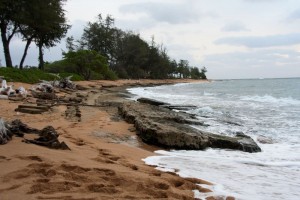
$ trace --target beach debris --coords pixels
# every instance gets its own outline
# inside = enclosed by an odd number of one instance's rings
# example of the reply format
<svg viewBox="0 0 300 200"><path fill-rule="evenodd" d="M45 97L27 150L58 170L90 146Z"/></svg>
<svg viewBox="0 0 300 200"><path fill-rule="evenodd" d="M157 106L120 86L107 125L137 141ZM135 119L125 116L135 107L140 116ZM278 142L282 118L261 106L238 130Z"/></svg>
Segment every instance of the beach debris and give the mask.
<svg viewBox="0 0 300 200"><path fill-rule="evenodd" d="M74 84L71 80L72 76L68 76L70 77L63 78L62 77L58 83L58 86L59 88L68 89L76 90L77 86L76 88L76 84Z"/></svg>
<svg viewBox="0 0 300 200"><path fill-rule="evenodd" d="M2 80L0 91L1 96L2 95L8 95L6 96L13 95L15 94L15 92L13 89L13 86L11 85L8 86L6 80L4 80L6 79Z"/></svg>
<svg viewBox="0 0 300 200"><path fill-rule="evenodd" d="M42 81L42 82L38 84L31 87L31 92L33 97L40 99L44 99L51 100L57 98L54 92L54 88L52 84L50 82L46 81Z"/></svg>
<svg viewBox="0 0 300 200"><path fill-rule="evenodd" d="M55 93L57 88L58 89L67 93L72 92L76 90L76 84L75 84L70 80L72 76L68 76L70 77L62 78L59 80L51 81L47 81L43 80L39 83L33 86L32 86L31 90L32 96L39 99L50 100L54 100L58 98Z"/></svg>
<svg viewBox="0 0 300 200"><path fill-rule="evenodd" d="M8 96L6 95L0 95L0 99L7 100L8 98Z"/></svg>
<svg viewBox="0 0 300 200"><path fill-rule="evenodd" d="M15 120L14 120L6 126L6 133L9 132L12 136L12 134L20 137L24 137L26 132L26 134L36 134L40 137L33 139L28 139L24 138L23 142L27 143L30 143L38 145L44 146L55 149L70 150L70 149L66 144L65 142L60 142L58 139L59 135L52 126L47 126L41 130L29 127L28 125L23 123L21 120L17 119ZM1 120L0 122L0 127L1 125Z"/></svg>
<svg viewBox="0 0 300 200"><path fill-rule="evenodd" d="M54 89L57 88L67 89L76 90L76 84L75 84L70 80L72 76L68 76L70 77L62 78L60 80L50 81L40 80L42 81L38 84L32 87L32 90L37 91L45 92L49 93L54 92Z"/></svg>
<svg viewBox="0 0 300 200"><path fill-rule="evenodd" d="M7 126L5 122L1 117L0 120L0 145L6 144L7 142L11 140L12 136L11 132L9 131L8 130L6 126Z"/></svg>
<svg viewBox="0 0 300 200"><path fill-rule="evenodd" d="M52 100L57 98L57 97L54 92L51 91L51 93L49 88L49 90L47 89L49 91L44 92L46 91L43 91L31 90L32 96L35 98L39 99Z"/></svg>
<svg viewBox="0 0 300 200"><path fill-rule="evenodd" d="M0 99L20 100L22 100L27 97L27 93L26 89L22 86L15 90L13 89L13 85L9 85L8 87L6 80L4 79L3 79L1 84L0 93Z"/></svg>

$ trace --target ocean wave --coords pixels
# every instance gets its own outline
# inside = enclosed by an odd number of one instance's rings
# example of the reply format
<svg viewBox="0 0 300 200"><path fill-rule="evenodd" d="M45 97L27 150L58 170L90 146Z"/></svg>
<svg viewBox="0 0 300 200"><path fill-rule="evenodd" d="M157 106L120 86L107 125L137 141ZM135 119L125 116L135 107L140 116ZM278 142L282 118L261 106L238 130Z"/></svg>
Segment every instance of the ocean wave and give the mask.
<svg viewBox="0 0 300 200"><path fill-rule="evenodd" d="M256 96L244 96L240 97L240 100L243 101L251 101L265 103L270 103L286 105L300 105L300 100L294 99L292 97L282 98L277 98L270 95L266 95L262 96L254 95Z"/></svg>
<svg viewBox="0 0 300 200"><path fill-rule="evenodd" d="M202 116L200 115L204 115L211 114L209 115L216 114L222 114L222 112L214 109L212 107L208 106L203 106L205 107L198 108L190 111L189 113L194 114L196 114Z"/></svg>

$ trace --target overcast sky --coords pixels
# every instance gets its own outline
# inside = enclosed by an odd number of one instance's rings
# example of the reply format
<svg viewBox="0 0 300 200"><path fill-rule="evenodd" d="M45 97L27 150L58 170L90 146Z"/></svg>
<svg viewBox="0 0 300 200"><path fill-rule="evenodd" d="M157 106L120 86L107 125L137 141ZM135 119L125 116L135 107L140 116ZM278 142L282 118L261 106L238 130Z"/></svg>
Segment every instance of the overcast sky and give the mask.
<svg viewBox="0 0 300 200"><path fill-rule="evenodd" d="M72 29L67 34L79 39L87 22L96 20L97 15L101 13L104 17L109 14L116 19L116 26L124 30L132 30L140 34L142 38L149 41L153 35L157 43L162 43L167 49L170 56L176 60L183 59L189 60L191 65L201 67L206 65L208 78L214 79L231 78L263 78L286 77L300 77L300 0L109 0L68 0L64 8L67 12L68 23L72 25ZM61 59L61 54L65 46L65 40L56 47L45 51L45 61L51 61ZM14 39L11 44L11 49L14 66L19 63L24 45L20 40ZM37 65L37 49L32 43L25 65ZM1 63L5 64L1 42Z"/></svg>

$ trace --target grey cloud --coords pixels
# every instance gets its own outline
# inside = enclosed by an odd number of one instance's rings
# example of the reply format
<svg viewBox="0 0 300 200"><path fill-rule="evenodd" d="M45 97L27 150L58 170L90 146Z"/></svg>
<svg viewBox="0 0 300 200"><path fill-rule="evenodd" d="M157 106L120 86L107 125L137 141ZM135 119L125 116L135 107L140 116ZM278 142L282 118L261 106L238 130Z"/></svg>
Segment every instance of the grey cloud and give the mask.
<svg viewBox="0 0 300 200"><path fill-rule="evenodd" d="M246 52L237 52L221 54L210 55L205 57L203 63L208 69L208 76L211 78L264 78L287 77L300 77L300 52L295 51L291 50L274 49L259 49Z"/></svg>
<svg viewBox="0 0 300 200"><path fill-rule="evenodd" d="M244 1L252 3L252 2L255 3L263 3L268 2L266 3L272 2L276 2L277 1L278 2L280 0L244 0Z"/></svg>
<svg viewBox="0 0 300 200"><path fill-rule="evenodd" d="M289 15L287 19L287 21L294 20L299 20L300 18L300 9L299 9L297 10L296 10Z"/></svg>
<svg viewBox="0 0 300 200"><path fill-rule="evenodd" d="M300 33L289 33L291 34L280 35L260 36L239 37L229 37L221 38L215 41L216 44L225 44L239 46L244 46L252 48L262 48L267 47L282 46L286 46L300 44Z"/></svg>
<svg viewBox="0 0 300 200"><path fill-rule="evenodd" d="M149 2L145 3L141 3L127 4L120 7L120 12L127 14L129 13L140 14L145 14L156 21L161 22L166 22L172 24L176 24L189 23L197 21L199 18L204 16L211 17L215 17L217 16L213 13L201 13L197 10L195 5L188 3L183 4L173 3L162 3Z"/></svg>
<svg viewBox="0 0 300 200"><path fill-rule="evenodd" d="M234 22L227 24L221 28L222 31L227 32L231 32L246 31L250 31L250 30L246 28L244 24L240 22Z"/></svg>

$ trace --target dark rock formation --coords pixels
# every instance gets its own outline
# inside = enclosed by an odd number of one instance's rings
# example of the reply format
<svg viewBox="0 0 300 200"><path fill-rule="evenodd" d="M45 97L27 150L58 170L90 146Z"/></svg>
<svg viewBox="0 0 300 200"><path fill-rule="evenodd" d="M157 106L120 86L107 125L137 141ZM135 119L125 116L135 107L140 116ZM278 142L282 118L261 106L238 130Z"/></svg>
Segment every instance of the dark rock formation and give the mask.
<svg viewBox="0 0 300 200"><path fill-rule="evenodd" d="M20 121L22 120L17 119L15 120L14 120L10 123L8 125L8 131L9 131L13 134L19 137L23 137L25 133L31 133L36 134L38 133L38 129L35 129L30 127L22 122Z"/></svg>
<svg viewBox="0 0 300 200"><path fill-rule="evenodd" d="M46 105L19 105L17 109L14 110L17 112L19 112L33 114L41 114L41 113L49 111L50 107Z"/></svg>
<svg viewBox="0 0 300 200"><path fill-rule="evenodd" d="M168 108L172 110L187 111L192 109L196 109L197 107L198 106L184 105L164 105L162 106Z"/></svg>
<svg viewBox="0 0 300 200"><path fill-rule="evenodd" d="M25 139L24 141L27 143L31 143L39 145L44 146L55 149L70 150L70 148L63 142L59 142L58 138L59 136L58 134L52 126L48 126L44 128L38 133L39 137L33 140Z"/></svg>
<svg viewBox="0 0 300 200"><path fill-rule="evenodd" d="M31 91L33 97L40 99L49 100L57 99L57 97L54 92L39 92L32 90L34 91Z"/></svg>
<svg viewBox="0 0 300 200"><path fill-rule="evenodd" d="M63 142L59 142L58 138L59 136L58 134L52 126L48 126L41 130L36 129L30 127L22 122L18 119L7 124L6 129L7 133L21 137L24 137L25 133L36 134L40 137L33 140L25 139L24 138L24 142L29 143L38 144L36 145L46 146L50 148L58 149L62 149L65 150L70 148Z"/></svg>
<svg viewBox="0 0 300 200"><path fill-rule="evenodd" d="M140 98L136 100L139 102L144 103L157 106L168 105L170 105L164 102L159 101L147 98Z"/></svg>
<svg viewBox="0 0 300 200"><path fill-rule="evenodd" d="M75 105L76 106L67 106L67 108L65 112L65 118L70 121L76 122L80 122L81 120L81 112L79 106Z"/></svg>
<svg viewBox="0 0 300 200"><path fill-rule="evenodd" d="M209 147L216 148L222 148L240 150L248 152L257 152L261 151L260 147L249 137L244 135L240 135L233 137L224 136L198 130L193 128L186 124L188 122L196 122L191 115L185 113L169 111L169 109L142 103L134 103L125 103L119 107L119 112L125 119L127 121L134 124L142 140L146 143L168 148L192 150L203 150Z"/></svg>

